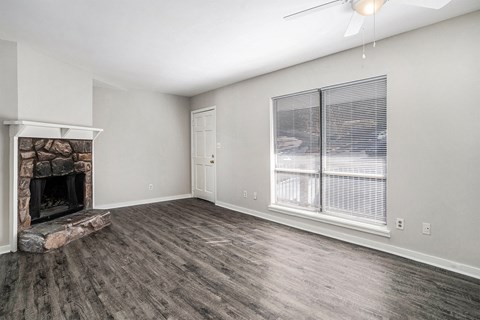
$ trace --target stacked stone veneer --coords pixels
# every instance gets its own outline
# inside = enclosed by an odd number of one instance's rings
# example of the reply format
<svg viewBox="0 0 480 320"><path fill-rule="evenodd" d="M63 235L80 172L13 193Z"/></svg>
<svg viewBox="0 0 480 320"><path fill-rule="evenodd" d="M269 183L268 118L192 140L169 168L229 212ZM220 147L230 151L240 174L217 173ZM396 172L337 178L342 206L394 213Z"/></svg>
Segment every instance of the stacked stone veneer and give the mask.
<svg viewBox="0 0 480 320"><path fill-rule="evenodd" d="M29 213L30 193L30 181L34 178L44 178L52 176L62 176L75 173L85 173L84 196L84 209L92 209L92 141L88 140L43 139L31 138L19 138L18 185L18 230L21 231L30 227L31 223L31 217Z"/></svg>

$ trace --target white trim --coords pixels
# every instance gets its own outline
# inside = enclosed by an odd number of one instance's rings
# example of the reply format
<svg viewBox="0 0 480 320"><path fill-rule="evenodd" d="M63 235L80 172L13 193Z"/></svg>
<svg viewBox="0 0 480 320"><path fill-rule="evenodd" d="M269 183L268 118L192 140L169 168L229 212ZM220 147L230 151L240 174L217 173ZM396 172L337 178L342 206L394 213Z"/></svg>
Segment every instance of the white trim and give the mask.
<svg viewBox="0 0 480 320"><path fill-rule="evenodd" d="M63 124L49 123L40 122L24 120L5 120L4 123L6 125L17 125L37 127L55 128L59 128L65 132L65 134L72 130L77 130L97 132L102 132L103 130L104 129L82 126L76 126Z"/></svg>
<svg viewBox="0 0 480 320"><path fill-rule="evenodd" d="M10 242L9 249L13 252L17 252L17 244L18 222L18 177L18 136L24 129L20 126L21 127L10 126L9 130L10 132L10 193L9 216L9 230Z"/></svg>
<svg viewBox="0 0 480 320"><path fill-rule="evenodd" d="M326 90L353 85L373 81L384 79L386 80L387 78L387 74L383 74L385 75L380 75L374 76L367 78L359 79L342 83L338 83L336 84L323 87L320 88L320 90Z"/></svg>
<svg viewBox="0 0 480 320"><path fill-rule="evenodd" d="M9 253L11 250L11 249L10 245L3 245L5 246L0 246L0 255L3 254Z"/></svg>
<svg viewBox="0 0 480 320"><path fill-rule="evenodd" d="M115 203L106 204L98 205L94 206L95 209L111 209L131 206L161 202L176 200L183 199L192 198L192 194L181 194L183 195L178 195L147 199L131 201Z"/></svg>
<svg viewBox="0 0 480 320"><path fill-rule="evenodd" d="M319 88L315 88L311 89L298 92L286 94L278 96L272 97L271 100L276 100L284 98L292 97L300 95L312 93L316 91L318 92L321 89Z"/></svg>
<svg viewBox="0 0 480 320"><path fill-rule="evenodd" d="M191 186L192 198L194 195L194 172L193 149L193 145L194 141L193 136L193 115L196 114L209 111L214 111L215 119L215 131L214 154L214 162L215 160L214 171L214 199L213 203L217 204L216 203L217 199L217 166L218 162L217 151L217 118L216 105L213 106L197 109L191 111L191 126L190 124L191 138L190 140L191 148L190 158L191 162Z"/></svg>
<svg viewBox="0 0 480 320"><path fill-rule="evenodd" d="M6 120L2 123L9 126L18 128L17 137L49 138L54 139L71 139L94 140L98 137L99 134L103 132L103 129L83 126L78 126L62 124L40 122L24 120Z"/></svg>
<svg viewBox="0 0 480 320"><path fill-rule="evenodd" d="M411 250L372 240L367 239L352 235L346 234L333 230L327 229L317 225L313 225L308 219L300 219L297 221L285 220L282 216L270 213L265 213L218 201L217 205L225 208L264 219L306 231L362 246L388 253L430 265L436 267L454 272L475 278L480 280L480 268L437 257L416 251Z"/></svg>
<svg viewBox="0 0 480 320"><path fill-rule="evenodd" d="M208 107L197 109L191 111L192 114L204 112L214 110L216 110L216 106L211 106L209 107Z"/></svg>
<svg viewBox="0 0 480 320"><path fill-rule="evenodd" d="M323 173L323 174L332 176L349 177L355 177L364 178L377 179L386 180L386 176L385 175L373 174L354 173L340 172L328 171L324 170Z"/></svg>
<svg viewBox="0 0 480 320"><path fill-rule="evenodd" d="M92 164L91 180L92 192L91 196L92 198L92 208L95 208L95 156L94 140L92 140L92 148L91 152L92 158L91 162Z"/></svg>
<svg viewBox="0 0 480 320"><path fill-rule="evenodd" d="M369 224L364 222L341 218L324 214L291 208L286 208L281 206L275 205L270 205L269 210L280 213L317 221L337 226L355 230L376 235L385 237L390 238L390 230L384 225L377 225Z"/></svg>
<svg viewBox="0 0 480 320"><path fill-rule="evenodd" d="M269 114L270 132L270 154L269 152L270 160L270 203L275 203L276 201L275 196L276 198L275 188L276 190L275 171L275 147L274 143L275 139L274 124L275 126L274 119L274 102L273 97L270 101L269 110L270 116Z"/></svg>
<svg viewBox="0 0 480 320"><path fill-rule="evenodd" d="M277 172L293 173L306 174L320 174L320 171L318 170L297 169L279 168L275 168L274 171Z"/></svg>

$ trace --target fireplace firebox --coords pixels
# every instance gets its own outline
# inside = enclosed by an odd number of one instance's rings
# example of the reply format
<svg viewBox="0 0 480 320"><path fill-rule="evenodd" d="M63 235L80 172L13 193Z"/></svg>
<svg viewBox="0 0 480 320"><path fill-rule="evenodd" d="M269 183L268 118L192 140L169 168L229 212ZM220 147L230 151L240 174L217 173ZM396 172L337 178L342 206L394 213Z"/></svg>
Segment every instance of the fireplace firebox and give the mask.
<svg viewBox="0 0 480 320"><path fill-rule="evenodd" d="M53 219L82 210L84 206L83 201L84 195L83 188L85 177L85 173L78 173L63 176L32 179L30 183L30 193L31 193L29 209L30 208L31 224L34 224Z"/></svg>

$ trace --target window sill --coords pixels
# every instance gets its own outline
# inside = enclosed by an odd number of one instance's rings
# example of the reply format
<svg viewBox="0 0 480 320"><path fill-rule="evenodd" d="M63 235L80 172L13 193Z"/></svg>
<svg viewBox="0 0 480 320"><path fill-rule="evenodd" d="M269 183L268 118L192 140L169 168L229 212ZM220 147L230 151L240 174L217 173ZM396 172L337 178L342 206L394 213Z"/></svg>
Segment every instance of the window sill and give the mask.
<svg viewBox="0 0 480 320"><path fill-rule="evenodd" d="M367 223L355 221L350 220L328 215L310 212L310 211L298 209L284 207L276 205L270 205L268 210L284 214L303 218L337 226L372 234L380 236L390 238L390 231L387 226L373 225Z"/></svg>

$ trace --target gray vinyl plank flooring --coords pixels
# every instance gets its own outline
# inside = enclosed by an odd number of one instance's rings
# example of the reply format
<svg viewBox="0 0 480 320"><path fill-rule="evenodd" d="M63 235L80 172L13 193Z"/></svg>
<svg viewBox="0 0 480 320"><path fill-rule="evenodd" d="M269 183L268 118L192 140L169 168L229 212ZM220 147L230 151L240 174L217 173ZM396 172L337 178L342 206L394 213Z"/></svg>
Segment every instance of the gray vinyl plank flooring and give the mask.
<svg viewBox="0 0 480 320"><path fill-rule="evenodd" d="M480 281L398 257L291 228L225 209L198 199L181 200L116 209L112 210L112 226L68 245L62 249L45 254L9 253L0 256L0 319L355 319L480 319Z"/></svg>

